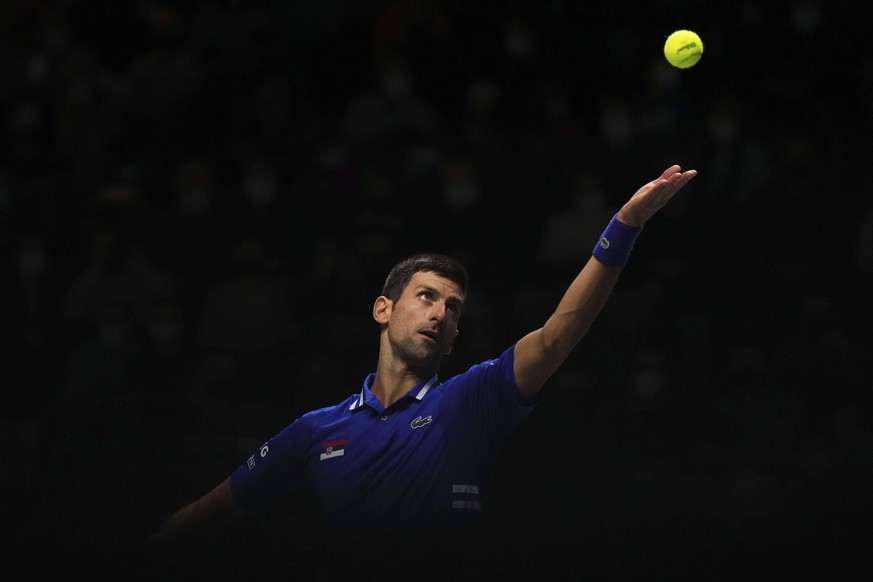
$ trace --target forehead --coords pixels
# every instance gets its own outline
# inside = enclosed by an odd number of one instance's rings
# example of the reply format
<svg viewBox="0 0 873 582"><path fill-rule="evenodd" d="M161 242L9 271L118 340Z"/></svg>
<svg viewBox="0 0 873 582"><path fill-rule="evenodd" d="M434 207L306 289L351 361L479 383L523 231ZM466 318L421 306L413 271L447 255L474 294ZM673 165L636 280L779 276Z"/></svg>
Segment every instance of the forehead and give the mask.
<svg viewBox="0 0 873 582"><path fill-rule="evenodd" d="M453 296L462 301L465 299L461 288L458 284L451 280L429 271L421 271L413 274L407 286L407 290L414 291L420 288L425 287L436 290L440 295L447 296Z"/></svg>

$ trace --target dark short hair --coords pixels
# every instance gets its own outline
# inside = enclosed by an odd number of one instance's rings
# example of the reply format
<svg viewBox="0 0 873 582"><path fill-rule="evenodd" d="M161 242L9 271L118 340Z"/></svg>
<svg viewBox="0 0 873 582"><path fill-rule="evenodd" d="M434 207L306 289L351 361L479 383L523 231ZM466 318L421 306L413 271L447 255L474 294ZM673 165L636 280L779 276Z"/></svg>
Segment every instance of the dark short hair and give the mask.
<svg viewBox="0 0 873 582"><path fill-rule="evenodd" d="M393 301L398 299L414 274L420 272L432 272L457 284L466 296L469 279L468 272L461 262L449 256L437 253L420 253L402 260L392 267L383 286L382 295Z"/></svg>

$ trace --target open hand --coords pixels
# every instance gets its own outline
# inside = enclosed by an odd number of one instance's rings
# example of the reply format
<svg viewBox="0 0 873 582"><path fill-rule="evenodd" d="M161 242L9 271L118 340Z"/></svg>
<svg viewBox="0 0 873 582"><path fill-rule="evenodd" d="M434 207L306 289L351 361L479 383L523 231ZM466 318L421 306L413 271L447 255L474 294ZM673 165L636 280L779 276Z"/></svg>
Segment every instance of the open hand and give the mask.
<svg viewBox="0 0 873 582"><path fill-rule="evenodd" d="M673 165L666 169L660 177L642 186L622 207L618 213L618 221L632 227L641 227L656 213L667 204L674 195L697 174L697 170L689 170L682 173L680 165Z"/></svg>

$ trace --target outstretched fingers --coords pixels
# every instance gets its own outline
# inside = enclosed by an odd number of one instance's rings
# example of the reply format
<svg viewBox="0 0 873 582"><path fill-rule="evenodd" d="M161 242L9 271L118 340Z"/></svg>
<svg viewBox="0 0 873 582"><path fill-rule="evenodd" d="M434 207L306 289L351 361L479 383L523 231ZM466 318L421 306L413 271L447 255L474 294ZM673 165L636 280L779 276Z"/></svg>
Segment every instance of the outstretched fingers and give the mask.
<svg viewBox="0 0 873 582"><path fill-rule="evenodd" d="M619 219L631 226L641 226L669 202L672 197L693 178L697 175L697 171L693 169L682 173L680 165L672 165L663 172L660 177L648 183L637 191L619 213Z"/></svg>
<svg viewBox="0 0 873 582"><path fill-rule="evenodd" d="M692 169L684 172L678 171L679 166L675 166L677 169L677 171L668 177L668 181L676 187L676 190L680 189L689 181L695 176L697 175L697 171Z"/></svg>
<svg viewBox="0 0 873 582"><path fill-rule="evenodd" d="M651 197L652 204L658 208L662 207L697 174L696 170L690 170L685 172L681 172L678 166L671 166L663 175L654 189L655 191ZM675 171L667 175L674 167Z"/></svg>
<svg viewBox="0 0 873 582"><path fill-rule="evenodd" d="M666 169L662 174L659 179L669 180L673 176L677 175L681 175L681 168L679 164L674 164Z"/></svg>

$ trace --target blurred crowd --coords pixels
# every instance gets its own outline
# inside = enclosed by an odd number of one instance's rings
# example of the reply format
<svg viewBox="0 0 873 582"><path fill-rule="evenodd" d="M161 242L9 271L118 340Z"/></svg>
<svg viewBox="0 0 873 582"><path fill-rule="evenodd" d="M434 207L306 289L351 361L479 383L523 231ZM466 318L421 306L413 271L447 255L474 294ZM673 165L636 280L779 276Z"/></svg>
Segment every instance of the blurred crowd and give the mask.
<svg viewBox="0 0 873 582"><path fill-rule="evenodd" d="M426 0L297 2L227 0L102 2L83 0L16 0L0 4L0 91L3 145L0 170L2 399L0 403L0 483L5 521L27 541L108 553L136 542L165 514L220 481L265 439L303 412L344 399L374 369L378 330L368 315L391 263L410 253L429 249L457 255L471 270L471 290L455 352L445 361L444 377L494 355L547 318L619 204L673 162L701 173L644 231L611 301L591 332L555 378L542 404L508 445L489 512L495 532L537 531L544 546L573 533L609 555L662 547L664 537L705 551L732 545L752 549L817 542L873 513L873 340L873 189L867 174L873 155L873 58L862 50L848 1L794 0L777 6L749 0L698 12L676 1L598 4L559 1L486 3ZM705 41L704 57L692 70L672 69L660 53L664 37L677 28L693 28Z"/></svg>

